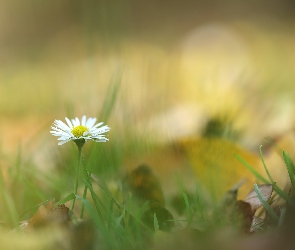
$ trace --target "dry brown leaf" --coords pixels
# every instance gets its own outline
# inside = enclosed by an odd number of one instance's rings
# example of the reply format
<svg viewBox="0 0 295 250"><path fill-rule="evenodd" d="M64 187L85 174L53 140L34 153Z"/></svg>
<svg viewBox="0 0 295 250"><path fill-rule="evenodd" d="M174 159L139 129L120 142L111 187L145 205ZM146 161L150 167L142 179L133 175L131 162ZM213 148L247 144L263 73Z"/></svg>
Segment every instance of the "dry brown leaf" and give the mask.
<svg viewBox="0 0 295 250"><path fill-rule="evenodd" d="M250 232L255 232L260 231L262 226L263 226L264 222L264 219L254 216L253 217L252 223L251 225Z"/></svg>
<svg viewBox="0 0 295 250"><path fill-rule="evenodd" d="M237 212L241 221L241 228L243 232L248 233L250 232L251 225L253 218L251 210L251 208L250 204L241 200L238 200L236 204L237 208Z"/></svg>
<svg viewBox="0 0 295 250"><path fill-rule="evenodd" d="M247 202L241 200L237 200L237 195L239 187L243 184L243 180L237 184L230 190L226 192L221 203L220 209L218 211L222 216L223 219L227 220L227 223L238 226L237 227L242 231L240 232L249 233L252 221L252 216L253 218L251 207L251 205Z"/></svg>
<svg viewBox="0 0 295 250"><path fill-rule="evenodd" d="M262 206L262 204L259 199L254 189L250 191L244 200L244 201L250 203L252 212L254 216L254 214L258 208ZM263 184L265 185L260 185L259 188L261 192L261 193L266 201L270 201L269 200L271 197L273 190L273 186L270 184Z"/></svg>
<svg viewBox="0 0 295 250"><path fill-rule="evenodd" d="M53 200L45 204L40 206L37 211L30 220L23 222L19 227L23 230L27 230L36 229L42 227L47 226L53 223L59 223L60 225L70 220L69 208L67 207L63 204L61 204L55 207L54 206L55 201Z"/></svg>

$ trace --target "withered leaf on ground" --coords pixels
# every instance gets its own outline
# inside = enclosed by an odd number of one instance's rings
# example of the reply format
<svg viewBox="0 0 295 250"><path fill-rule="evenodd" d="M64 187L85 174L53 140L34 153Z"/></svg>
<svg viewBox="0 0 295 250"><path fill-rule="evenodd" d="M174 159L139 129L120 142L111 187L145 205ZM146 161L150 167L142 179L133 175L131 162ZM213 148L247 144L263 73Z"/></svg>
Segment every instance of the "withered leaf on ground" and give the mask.
<svg viewBox="0 0 295 250"><path fill-rule="evenodd" d="M217 217L221 222L226 224L227 225L233 225L239 229L239 231L246 233L249 233L252 221L252 214L251 205L247 202L241 200L237 200L237 196L239 188L244 182L244 180L242 180L239 182L229 190L227 191L223 197L218 210L216 211Z"/></svg>
<svg viewBox="0 0 295 250"><path fill-rule="evenodd" d="M238 217L241 221L240 226L243 232L248 233L250 232L250 230L253 218L250 204L241 200L239 200L236 205L237 213L239 217Z"/></svg>
<svg viewBox="0 0 295 250"><path fill-rule="evenodd" d="M172 214L165 207L165 201L161 185L159 180L155 174L153 173L152 168L145 164L141 164L135 169L131 173L127 174L123 180L123 191L128 193L129 191L135 199L136 203L140 208L145 202L149 201L149 206L147 210L143 213L142 220L145 225L149 228L153 230L154 228L154 215L156 215L158 222L160 230L165 231L170 231L174 225L173 218Z"/></svg>
<svg viewBox="0 0 295 250"><path fill-rule="evenodd" d="M257 195L254 189L250 191L244 200L246 202L248 202L251 206L252 213L254 214L258 208L262 206L262 204ZM261 193L266 201L270 201L269 200L271 197L273 190L273 186L270 184L264 184L259 186Z"/></svg>
<svg viewBox="0 0 295 250"><path fill-rule="evenodd" d="M23 222L20 226L21 229L26 231L27 230L35 229L51 225L53 223L57 224L62 225L68 221L70 221L70 219L69 208L67 207L63 204L61 204L55 207L54 206L55 201L53 200L45 204L40 206L37 211L32 217L30 220Z"/></svg>
<svg viewBox="0 0 295 250"><path fill-rule="evenodd" d="M260 231L264 223L264 219L263 219L259 217L253 216L253 218L250 230L251 233L254 232Z"/></svg>

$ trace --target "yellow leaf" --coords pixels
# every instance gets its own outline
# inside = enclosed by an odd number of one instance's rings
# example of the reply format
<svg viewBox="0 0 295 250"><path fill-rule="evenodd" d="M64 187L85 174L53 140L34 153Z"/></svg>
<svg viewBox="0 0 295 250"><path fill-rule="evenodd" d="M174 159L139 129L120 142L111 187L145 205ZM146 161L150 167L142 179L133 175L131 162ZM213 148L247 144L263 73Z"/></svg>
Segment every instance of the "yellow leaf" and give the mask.
<svg viewBox="0 0 295 250"><path fill-rule="evenodd" d="M259 156L246 150L234 143L225 139L219 138L209 138L205 137L203 138L190 138L180 141L179 145L187 155L196 175L196 177L205 187L210 194L217 199L219 199L241 179L246 178L245 184L240 188L238 197L242 197L250 190L251 190L255 181L255 176L241 163L234 157L235 153L241 157L252 166L258 170L262 175L261 160Z"/></svg>

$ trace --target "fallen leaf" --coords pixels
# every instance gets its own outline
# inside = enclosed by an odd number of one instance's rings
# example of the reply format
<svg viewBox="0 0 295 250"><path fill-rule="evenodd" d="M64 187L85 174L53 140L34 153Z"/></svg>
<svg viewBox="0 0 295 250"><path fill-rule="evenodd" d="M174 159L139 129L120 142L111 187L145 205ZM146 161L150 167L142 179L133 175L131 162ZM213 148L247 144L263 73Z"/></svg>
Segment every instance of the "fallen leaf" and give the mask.
<svg viewBox="0 0 295 250"><path fill-rule="evenodd" d="M241 200L238 200L236 206L238 216L239 214L239 218L241 221L240 226L243 232L248 233L250 232L251 227L253 219L252 211L251 209L251 205L248 203Z"/></svg>
<svg viewBox="0 0 295 250"><path fill-rule="evenodd" d="M253 153L233 142L222 138L207 137L199 138L194 137L190 138L187 138L177 142L176 145L188 158L191 165L195 173L196 177L214 198L220 199L225 192L235 185L236 181L241 179L246 178L247 182L240 188L238 198L240 198L244 196L254 183L255 179L252 173L249 172L245 166L234 157L234 155L238 155L245 160L259 172L262 172L262 166L260 157Z"/></svg>
<svg viewBox="0 0 295 250"><path fill-rule="evenodd" d="M250 203L252 212L254 216L254 214L258 208L262 206L262 204L257 195L254 189L250 191L244 200L244 201ZM267 201L270 199L273 191L273 186L270 184L263 184L265 185L260 185L259 188L264 199Z"/></svg>
<svg viewBox="0 0 295 250"><path fill-rule="evenodd" d="M261 231L262 227L264 223L264 219L263 219L259 217L253 216L253 218L250 230L251 234L253 232Z"/></svg>
<svg viewBox="0 0 295 250"><path fill-rule="evenodd" d="M27 231L27 230L36 229L50 225L53 223L57 223L57 224L61 225L65 223L70 220L69 208L64 205L65 204L60 204L55 207L54 206L55 201L53 200L45 204L40 206L37 211L32 217L30 220L23 222L20 226L21 229Z"/></svg>

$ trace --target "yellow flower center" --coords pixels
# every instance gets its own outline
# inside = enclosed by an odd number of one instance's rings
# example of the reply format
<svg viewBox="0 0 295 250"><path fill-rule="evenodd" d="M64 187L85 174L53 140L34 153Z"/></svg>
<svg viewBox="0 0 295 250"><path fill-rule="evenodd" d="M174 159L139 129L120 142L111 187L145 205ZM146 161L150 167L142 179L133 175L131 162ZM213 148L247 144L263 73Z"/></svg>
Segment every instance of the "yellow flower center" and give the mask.
<svg viewBox="0 0 295 250"><path fill-rule="evenodd" d="M72 132L73 135L78 138L82 136L83 136L84 132L88 131L88 128L84 126L80 125L75 127L74 127L71 132Z"/></svg>

